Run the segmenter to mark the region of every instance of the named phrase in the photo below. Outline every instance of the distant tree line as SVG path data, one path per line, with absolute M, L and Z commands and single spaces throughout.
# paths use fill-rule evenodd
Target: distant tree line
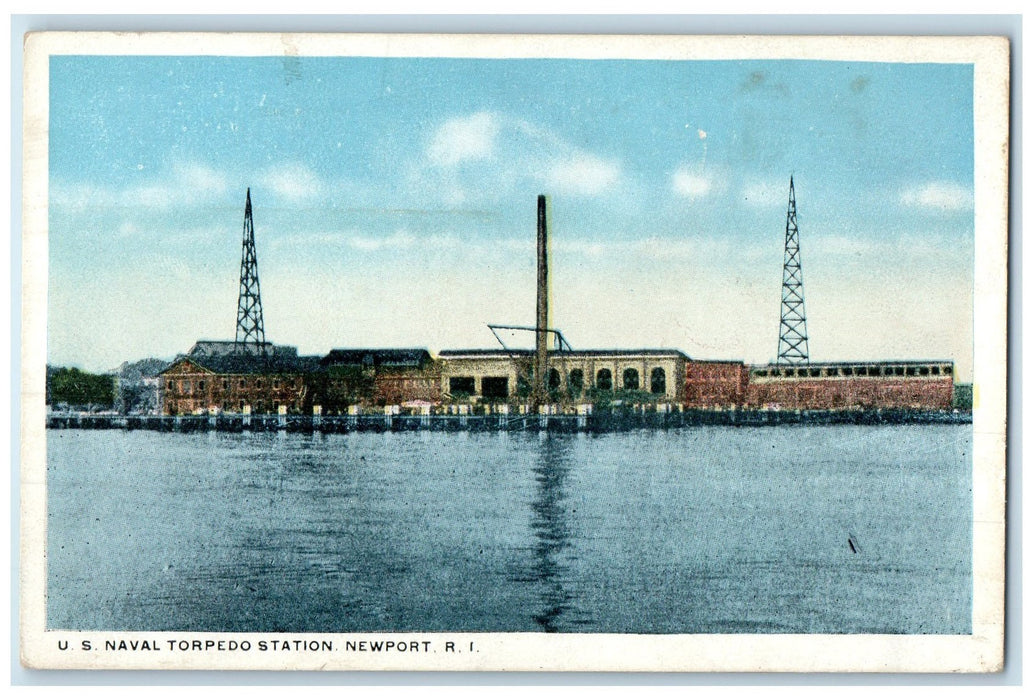
M 72 407 L 92 409 L 109 409 L 114 406 L 116 395 L 116 377 L 109 374 L 95 374 L 84 372 L 76 368 L 54 367 L 47 365 L 46 400 L 47 404 L 52 406 L 65 405 Z

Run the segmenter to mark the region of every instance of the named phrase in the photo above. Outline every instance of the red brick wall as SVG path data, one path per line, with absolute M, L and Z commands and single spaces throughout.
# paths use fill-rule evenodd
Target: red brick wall
M 184 415 L 216 408 L 221 411 L 240 413 L 243 405 L 251 406 L 252 413 L 276 413 L 278 405 L 286 405 L 291 413 L 302 412 L 306 390 L 302 375 L 296 374 L 272 375 L 218 375 L 204 370 L 189 362 L 184 362 L 167 371 L 161 376 L 162 413 L 169 415 Z
M 747 369 L 742 362 L 706 362 L 690 361 L 686 363 L 685 386 L 683 404 L 688 407 L 697 408 L 709 408 L 735 406 L 741 405 L 744 399 L 748 376 Z
M 441 401 L 441 376 L 439 371 L 422 371 L 418 370 L 393 372 L 380 370 L 374 378 L 374 402 L 378 404 L 397 405 L 408 401 L 421 400 L 437 403 Z
M 919 408 L 950 409 L 953 387 L 952 377 L 931 378 L 872 377 L 795 379 L 791 378 L 771 378 L 761 381 L 754 379 L 747 386 L 745 405 L 752 408 L 775 407 L 793 410 L 802 409 L 870 408 Z

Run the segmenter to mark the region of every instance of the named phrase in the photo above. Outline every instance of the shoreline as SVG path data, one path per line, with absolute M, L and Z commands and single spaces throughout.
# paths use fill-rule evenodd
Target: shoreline
M 740 427 L 795 425 L 920 425 L 937 424 L 960 425 L 972 423 L 972 412 L 966 411 L 899 409 L 814 410 L 709 410 L 686 409 L 679 411 L 600 411 L 585 415 L 558 414 L 416 415 L 390 414 L 367 414 L 332 416 L 216 414 L 179 416 L 129 416 L 76 413 L 49 414 L 46 420 L 46 429 L 125 430 L 148 430 L 162 432 L 290 432 L 315 433 L 442 431 L 446 432 L 531 431 L 610 433 L 641 429 L 668 429 L 709 425 Z

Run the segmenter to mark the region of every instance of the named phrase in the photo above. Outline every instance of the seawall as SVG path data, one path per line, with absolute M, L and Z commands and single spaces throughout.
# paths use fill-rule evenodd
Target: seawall
M 67 413 L 47 415 L 47 429 L 111 429 L 174 432 L 216 431 L 223 432 L 265 432 L 274 431 L 331 433 L 413 431 L 530 431 L 545 430 L 559 432 L 616 432 L 640 429 L 667 429 L 707 425 L 719 425 L 748 427 L 790 425 L 835 425 L 971 424 L 972 412 L 893 409 L 815 411 L 739 410 L 687 410 L 674 412 L 599 411 L 588 415 L 504 415 L 395 415 L 369 414 L 338 416 L 262 415 L 121 416 L 117 415 Z

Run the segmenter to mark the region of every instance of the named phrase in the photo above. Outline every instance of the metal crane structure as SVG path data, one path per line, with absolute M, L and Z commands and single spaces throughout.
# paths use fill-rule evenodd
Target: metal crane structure
M 537 328 L 533 326 L 494 324 L 486 324 L 502 347 L 504 349 L 508 351 L 510 349 L 496 331 L 501 330 L 520 331 L 537 332 Z M 553 335 L 554 339 L 554 349 L 558 351 L 572 351 L 573 349 L 559 329 L 547 328 L 546 332 Z

